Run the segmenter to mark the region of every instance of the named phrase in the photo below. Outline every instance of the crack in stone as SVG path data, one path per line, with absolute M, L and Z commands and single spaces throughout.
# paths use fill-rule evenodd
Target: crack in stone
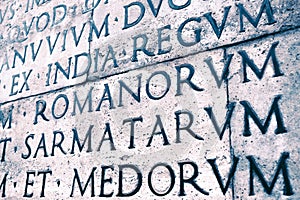
M 230 122 L 228 127 L 229 131 L 229 139 L 230 153 L 230 157 L 232 161 L 234 156 L 234 149 L 232 145 L 232 134 L 231 125 Z M 229 86 L 229 80 L 227 77 L 225 81 L 226 87 L 226 105 L 227 107 L 230 103 Z M 235 192 L 234 181 L 234 177 L 233 175 L 231 183 L 232 195 L 232 200 L 236 199 L 235 198 Z M 227 56 L 227 49 L 225 48 L 223 49 L 224 53 L 224 60 L 226 60 Z
M 156 65 L 167 62 L 171 62 L 179 59 L 188 58 L 188 57 L 196 55 L 200 53 L 208 52 L 219 49 L 225 49 L 230 47 L 248 43 L 256 40 L 265 39 L 269 37 L 273 37 L 278 34 L 281 34 L 292 31 L 292 32 L 296 31 L 300 29 L 300 25 L 295 27 L 288 29 L 262 35 L 258 37 L 252 38 L 234 43 L 216 47 L 211 49 L 209 49 L 202 51 L 194 52 L 190 54 L 185 55 L 174 58 L 167 59 L 153 63 L 147 64 L 131 69 L 126 70 L 112 74 L 109 74 L 102 77 L 100 77 L 96 79 L 90 80 L 87 77 L 87 80 L 81 83 L 79 83 L 51 90 L 31 95 L 22 97 L 15 99 L 3 102 L 0 102 L 0 105 L 3 105 L 32 97 L 40 96 L 41 95 L 54 93 L 59 91 L 63 91 L 70 88 L 77 86 L 83 85 L 90 82 L 94 82 L 102 80 L 111 77 L 127 73 L 129 72 L 147 67 Z

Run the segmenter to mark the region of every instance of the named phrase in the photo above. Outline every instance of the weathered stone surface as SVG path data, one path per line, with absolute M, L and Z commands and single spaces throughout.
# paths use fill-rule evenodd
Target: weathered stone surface
M 94 1 L 90 0 L 62 1 L 29 1 L 3 1 L 0 6 L 0 86 L 1 90 L 0 105 L 1 132 L 0 141 L 0 195 L 8 199 L 34 198 L 61 199 L 114 198 L 148 199 L 298 199 L 300 194 L 299 187 L 299 104 L 298 90 L 299 68 L 299 1 L 268 0 L 256 1 L 171 1 L 146 0 L 136 1 Z
M 247 67 L 248 76 L 251 81 L 243 84 L 243 79 L 242 70 L 239 68 L 232 68 L 233 75 L 229 86 L 229 91 L 230 101 L 250 101 L 261 122 L 267 130 L 265 134 L 259 129 L 253 120 L 249 117 L 251 135 L 248 137 L 243 137 L 244 127 L 239 125 L 243 122 L 243 105 L 238 105 L 236 115 L 233 115 L 232 122 L 232 145 L 235 156 L 253 155 L 259 162 L 261 168 L 264 173 L 269 172 L 275 173 L 275 166 L 283 152 L 289 152 L 289 158 L 287 162 L 291 185 L 293 185 L 293 191 L 295 195 L 291 197 L 297 198 L 299 191 L 298 184 L 299 171 L 298 169 L 299 155 L 298 145 L 299 141 L 299 136 L 297 132 L 299 128 L 297 121 L 298 111 L 299 107 L 297 102 L 299 102 L 297 81 L 298 83 L 299 47 L 299 31 L 292 31 L 281 35 L 269 37 L 263 40 L 259 40 L 234 48 L 233 52 L 244 50 L 249 52 L 249 57 L 254 60 L 257 66 L 262 66 L 273 43 L 280 42 L 276 48 L 276 57 L 282 73 L 280 76 L 274 77 L 274 66 L 271 58 L 266 67 L 265 73 L 260 81 L 250 69 Z M 252 198 L 268 199 L 285 198 L 280 188 L 280 184 L 284 179 L 279 179 L 275 185 L 273 195 L 275 196 L 270 196 L 262 192 L 257 179 L 254 179 L 257 185 L 254 190 L 256 196 Z M 235 180 L 239 186 L 236 190 L 236 195 L 241 196 L 249 191 L 248 181 L 237 177 Z M 268 125 L 268 116 L 272 107 L 278 97 L 278 107 L 281 113 L 281 117 L 273 113 Z M 249 174 L 249 168 L 246 164 L 238 170 L 239 177 Z M 271 180 L 272 175 L 266 176 L 266 180 Z M 229 49 L 227 53 L 232 53 Z M 239 66 L 235 64 L 231 66 Z
M 94 2 L 96 7 L 93 11 L 87 12 L 92 6 L 92 1 L 68 3 L 50 1 L 37 7 L 35 3 L 31 10 L 24 2 L 17 2 L 11 6 L 15 9 L 20 5 L 11 21 L 8 12 L 3 21 L 2 48 L 4 52 L 1 57 L 3 66 L 2 73 L 8 72 L 14 74 L 31 71 L 31 83 L 39 83 L 39 87 L 22 93 L 13 95 L 10 89 L 11 80 L 1 79 L 6 96 L 4 100 L 11 100 L 26 95 L 36 94 L 55 89 L 62 88 L 68 85 L 75 85 L 91 79 L 100 78 L 142 67 L 151 65 L 172 59 L 220 47 L 239 43 L 246 40 L 252 40 L 262 36 L 293 29 L 298 27 L 299 15 L 297 11 L 299 7 L 299 1 L 277 1 L 249 2 L 221 1 L 216 4 L 205 1 L 188 1 L 180 7 L 170 8 L 168 1 L 163 1 L 155 18 L 154 14 L 159 1 L 154 3 L 152 11 L 148 1 L 139 2 L 138 6 L 132 2 L 124 1 L 118 2 L 115 7 L 113 2 Z M 71 56 L 70 74 L 68 78 L 60 74 L 55 78 L 56 61 L 66 70 Z M 136 41 L 136 48 L 140 48 L 144 41 L 148 55 L 138 51 L 134 54 L 134 41 Z M 20 53 L 22 58 L 26 51 L 27 58 L 24 63 L 17 57 L 14 65 L 14 50 Z M 107 55 L 109 59 L 113 54 L 115 58 L 115 63 L 111 61 L 104 62 Z M 219 38 L 211 26 L 216 23 L 215 29 L 219 29 Z M 90 68 L 88 80 L 86 73 L 82 74 L 86 68 Z M 140 7 L 145 8 L 144 15 L 140 14 Z M 141 16 L 136 25 L 129 26 Z M 228 11 L 227 19 L 224 15 L 226 7 Z M 224 22 L 224 29 L 221 33 L 222 19 Z M 125 21 L 125 9 L 129 14 Z M 250 23 L 246 16 L 254 21 Z M 76 66 L 76 54 L 79 60 Z M 74 70 L 77 66 L 77 77 Z M 216 21 L 210 23 L 208 19 Z M 181 43 L 178 37 L 183 38 Z M 50 67 L 50 76 L 47 75 Z M 161 41 L 157 38 L 161 35 Z M 89 63 L 87 57 L 91 58 Z M 74 5 L 77 6 L 74 12 Z M 158 49 L 161 44 L 161 51 Z

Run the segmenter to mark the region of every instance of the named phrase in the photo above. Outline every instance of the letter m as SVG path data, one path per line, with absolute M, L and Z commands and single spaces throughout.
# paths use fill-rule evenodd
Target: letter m
M 274 74 L 273 77 L 283 76 L 284 74 L 285 73 L 281 72 L 280 65 L 275 53 L 275 48 L 278 46 L 279 42 L 274 42 L 276 43 L 273 43 L 268 53 L 265 61 L 261 69 L 259 69 L 252 59 L 251 60 L 246 52 L 247 51 L 242 50 L 238 52 L 242 57 L 243 74 L 244 78 L 243 83 L 249 82 L 250 81 L 247 77 L 247 67 L 248 65 L 251 69 L 259 79 L 260 80 L 261 80 L 264 74 L 268 63 L 270 59 L 271 58 L 273 65 Z
M 262 121 L 258 116 L 249 103 L 250 102 L 245 101 L 241 101 L 240 104 L 242 104 L 244 108 L 245 112 L 244 113 L 244 130 L 243 135 L 246 136 L 251 136 L 251 134 L 249 122 L 249 117 L 251 117 L 262 133 L 264 135 L 267 131 L 271 121 L 272 114 L 274 114 L 276 118 L 277 124 L 277 129 L 275 130 L 275 134 L 277 134 L 286 133 L 287 131 L 286 127 L 284 125 L 283 118 L 279 108 L 278 102 L 281 98 L 281 95 L 277 95 L 274 99 L 268 114 L 267 118 L 266 118 L 264 123 L 262 123 Z
M 93 129 L 94 125 L 90 125 L 89 129 L 86 134 L 85 138 L 82 144 L 81 145 L 80 141 L 77 130 L 78 129 L 74 128 L 72 129 L 73 133 L 73 137 L 72 148 L 70 154 L 74 154 L 75 144 L 76 142 L 80 152 L 82 152 L 83 147 L 84 147 L 87 140 L 88 140 L 88 145 L 87 152 L 92 152 L 91 142 L 92 134 L 91 136 L 92 132 L 92 127 Z
M 262 185 L 266 193 L 270 195 L 278 178 L 279 173 L 282 172 L 284 187 L 283 191 L 284 190 L 283 194 L 287 196 L 290 196 L 294 194 L 291 184 L 289 180 L 288 169 L 286 162 L 286 161 L 289 157 L 289 153 L 287 152 L 283 152 L 278 162 L 277 168 L 275 173 L 273 176 L 272 180 L 269 185 L 262 172 L 258 166 L 253 156 L 246 156 L 249 162 L 250 166 L 250 188 L 249 195 L 251 196 L 255 195 L 254 190 L 254 173 L 256 174 Z
M 12 105 L 9 109 L 7 117 L 5 117 L 5 113 L 1 110 L 0 111 L 0 119 L 2 123 L 2 127 L 3 129 L 5 128 L 7 123 L 8 123 L 8 129 L 11 128 L 12 118 L 12 112 L 14 107 Z
M 270 3 L 269 0 L 263 0 L 260 10 L 256 18 L 254 20 L 252 17 L 249 13 L 244 7 L 243 4 L 240 3 L 236 6 L 239 8 L 240 16 L 240 32 L 244 32 L 245 31 L 243 17 L 245 16 L 252 25 L 256 28 L 257 28 L 259 22 L 263 12 L 265 10 L 267 17 L 268 23 L 266 24 L 270 25 L 273 24 L 277 22 L 274 18 L 272 8 Z
M 78 184 L 81 195 L 82 196 L 83 196 L 86 190 L 89 183 L 91 182 L 91 197 L 95 197 L 94 184 L 94 175 L 95 171 L 97 168 L 98 167 L 93 167 L 92 171 L 89 177 L 84 186 L 83 188 L 82 185 L 82 181 L 81 183 L 80 178 L 78 172 L 76 168 L 74 168 L 75 175 L 73 180 L 72 189 L 70 197 L 73 197 L 74 189 L 75 185 L 75 181 L 77 181 L 77 185 Z
M 1 197 L 6 197 L 6 193 L 5 195 L 6 189 L 5 191 L 6 187 L 6 182 L 8 174 L 9 173 L 5 173 L 5 174 L 2 181 L 0 185 L 0 191 L 2 188 L 2 193 Z
M 80 114 L 82 114 L 84 107 L 85 109 L 86 104 L 88 104 L 88 112 L 92 112 L 92 93 L 93 87 L 91 87 L 83 104 L 82 106 L 78 98 L 78 96 L 76 91 L 74 91 L 74 101 L 73 112 L 71 113 L 73 116 L 76 115 L 76 104 L 80 112 Z
M 109 34 L 109 28 L 108 24 L 109 14 L 107 14 L 100 29 L 100 31 L 95 24 L 96 23 L 92 20 L 90 20 L 90 30 L 89 34 L 88 41 L 89 42 L 93 41 L 93 32 L 94 32 L 98 40 L 101 34 L 103 29 L 106 29 L 104 30 L 105 32 L 104 36 L 107 37 Z

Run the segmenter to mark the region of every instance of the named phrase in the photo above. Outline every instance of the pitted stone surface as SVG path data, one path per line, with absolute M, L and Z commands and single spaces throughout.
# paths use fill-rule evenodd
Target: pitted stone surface
M 130 0 L 79 0 L 73 1 L 41 0 L 1 1 L 0 8 L 0 86 L 1 90 L 0 105 L 0 158 L 0 196 L 7 199 L 88 199 L 92 198 L 135 199 L 296 199 L 300 197 L 299 184 L 299 97 L 299 36 L 300 6 L 297 0 L 226 1 Z

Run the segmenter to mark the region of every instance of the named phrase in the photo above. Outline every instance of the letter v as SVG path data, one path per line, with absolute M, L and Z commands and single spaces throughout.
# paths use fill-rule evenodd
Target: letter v
M 29 33 L 32 27 L 34 19 L 36 18 L 34 16 L 31 20 L 31 21 L 28 28 L 27 23 L 25 20 L 23 23 L 25 33 L 26 37 Z
M 162 0 L 159 1 L 157 8 L 154 7 L 152 0 L 147 0 L 148 3 L 154 16 L 157 17 L 158 14 L 162 3 Z
M 41 45 L 43 41 L 42 38 L 39 43 L 39 45 L 36 51 L 34 49 L 34 45 L 35 43 L 34 42 L 30 44 L 32 52 L 32 59 L 34 62 L 36 58 L 40 49 Z
M 211 107 L 207 107 L 203 109 L 207 112 L 207 113 L 212 122 L 215 129 L 221 141 L 222 139 L 226 128 L 229 127 L 231 119 L 232 114 L 234 110 L 236 103 L 234 102 L 232 102 L 227 105 L 228 110 L 227 110 L 225 122 L 222 128 L 220 128 L 217 122 L 214 114 Z
M 229 68 L 233 55 L 234 54 L 230 54 L 226 57 L 228 58 L 224 61 L 224 63 L 225 61 L 224 66 L 222 73 L 221 78 L 219 79 L 216 71 L 213 64 L 212 59 L 213 58 L 209 57 L 203 61 L 209 66 L 209 68 L 212 74 L 213 75 L 219 89 L 221 87 L 222 83 L 222 81 L 227 80 L 227 79 L 229 72 Z
M 8 8 L 8 6 L 6 6 L 6 8 L 3 14 L 1 13 L 3 12 L 0 8 L 0 24 L 2 24 L 2 22 L 3 22 L 7 12 Z
M 52 54 L 57 42 L 58 38 L 60 34 L 60 33 L 59 31 L 56 35 L 56 38 L 53 45 L 51 45 L 50 36 L 47 36 L 46 38 L 48 43 L 50 54 L 51 55 Z
M 81 29 L 79 36 L 77 38 L 76 27 L 76 26 L 71 27 L 71 32 L 72 30 L 73 37 L 76 47 L 77 47 L 82 35 L 84 29 L 87 23 L 84 23 Z
M 210 23 L 214 31 L 218 38 L 218 39 L 220 38 L 226 22 L 230 8 L 232 7 L 230 6 L 228 6 L 224 8 L 224 14 L 221 25 L 219 28 L 218 26 L 215 19 L 211 16 L 211 12 L 204 14 L 204 15 L 206 18 Z
M 234 156 L 233 159 L 233 163 L 231 167 L 229 172 L 228 179 L 227 179 L 225 187 L 224 188 L 224 183 L 223 183 L 221 175 L 220 175 L 218 167 L 215 162 L 217 160 L 215 159 L 209 159 L 207 160 L 208 162 L 211 166 L 219 184 L 222 191 L 223 195 L 225 195 L 227 191 L 231 180 L 235 173 L 237 167 L 238 161 L 239 163 L 239 158 L 238 158 Z

